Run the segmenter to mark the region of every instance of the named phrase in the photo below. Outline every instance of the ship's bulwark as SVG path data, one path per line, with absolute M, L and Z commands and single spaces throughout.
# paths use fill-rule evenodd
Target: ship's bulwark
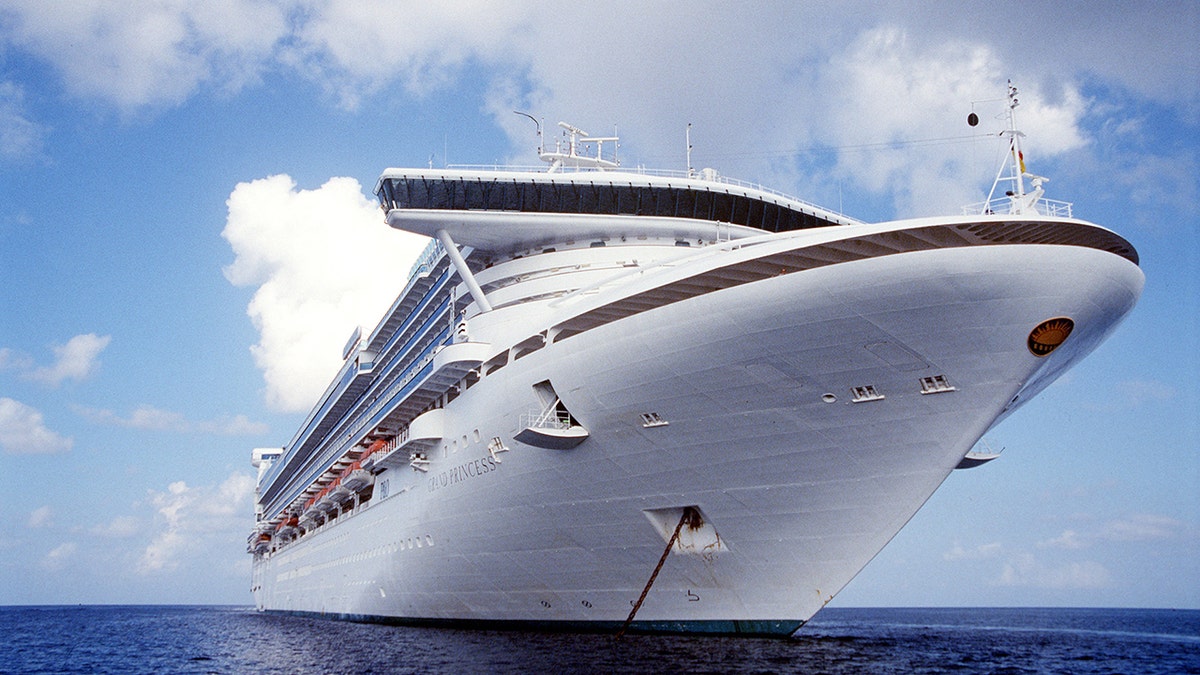
M 253 585 L 258 608 L 365 620 L 608 629 L 623 622 L 667 544 L 664 516 L 692 506 L 703 516 L 703 533 L 667 559 L 637 616 L 634 630 L 789 634 L 827 603 L 907 522 L 987 429 L 1095 347 L 1132 307 L 1141 290 L 1143 275 L 1133 262 L 1114 253 L 1078 246 L 1021 244 L 938 249 L 875 257 L 761 279 L 642 311 L 554 341 L 479 379 L 445 405 L 443 441 L 429 453 L 427 471 L 396 467 L 376 475 L 372 500 L 337 521 L 255 560 Z M 535 384 L 547 382 L 588 438 L 571 450 L 541 448 L 513 441 L 530 409 L 540 405 Z M 1061 347 L 1046 356 L 1034 356 L 1026 345 L 1031 329 L 1054 317 L 1070 317 L 1075 329 Z

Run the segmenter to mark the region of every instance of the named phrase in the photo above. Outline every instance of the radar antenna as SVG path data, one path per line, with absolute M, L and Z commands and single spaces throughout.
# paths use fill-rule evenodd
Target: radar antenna
M 565 168 L 606 170 L 618 168 L 619 162 L 616 157 L 616 149 L 620 147 L 618 136 L 602 137 L 592 136 L 585 131 L 568 123 L 559 121 L 558 125 L 564 129 L 565 140 L 557 140 L 553 152 L 542 147 L 539 151 L 539 158 L 550 164 L 548 172 L 557 172 Z M 610 157 L 604 157 L 604 143 L 611 143 L 613 149 Z

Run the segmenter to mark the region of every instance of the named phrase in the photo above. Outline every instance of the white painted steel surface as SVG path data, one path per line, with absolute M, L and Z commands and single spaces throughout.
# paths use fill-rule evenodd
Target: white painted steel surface
M 428 452 L 428 473 L 397 465 L 376 476 L 374 498 L 356 512 L 254 560 L 254 596 L 259 609 L 416 620 L 575 622 L 606 625 L 625 619 L 667 541 L 646 512 L 697 505 L 722 544 L 708 553 L 670 556 L 638 614 L 638 622 L 673 622 L 682 629 L 704 629 L 688 622 L 767 621 L 787 633 L 818 611 L 896 534 L 989 427 L 1098 345 L 1135 304 L 1144 279 L 1137 265 L 1116 254 L 1082 246 L 1017 243 L 895 253 L 769 277 L 642 311 L 553 342 L 481 378 L 444 407 L 442 441 Z M 626 250 L 638 265 L 618 281 L 576 297 L 525 301 L 481 315 L 468 310 L 470 339 L 501 349 L 593 306 L 737 259 L 748 259 L 817 241 L 915 226 L 897 223 L 784 233 L 759 247 L 713 253 L 651 269 L 654 260 L 683 254 L 674 247 L 645 245 Z M 514 442 L 521 416 L 539 403 L 532 385 L 548 379 L 572 415 L 590 433 L 586 441 L 568 450 L 545 449 Z M 1041 322 L 1062 315 L 1075 321 L 1075 330 L 1058 350 L 1039 359 L 1025 345 L 1030 331 Z M 569 290 L 597 282 L 597 274 L 585 268 L 527 282 L 536 292 L 524 297 L 518 281 L 499 294 L 517 302 L 555 285 Z M 503 262 L 477 275 L 484 289 L 510 267 L 537 267 L 525 258 Z M 943 375 L 954 391 L 922 395 L 921 377 Z M 852 389 L 869 385 L 883 397 L 854 404 Z M 493 457 L 487 446 L 497 436 L 510 450 Z M 644 427 L 644 413 L 655 413 L 666 425 Z M 597 259 L 613 260 L 615 248 L 598 249 Z

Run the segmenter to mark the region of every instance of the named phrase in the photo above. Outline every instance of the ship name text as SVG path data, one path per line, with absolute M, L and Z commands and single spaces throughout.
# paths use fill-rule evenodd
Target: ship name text
M 493 458 L 489 456 L 466 462 L 452 467 L 428 478 L 428 488 L 430 492 L 456 484 L 472 478 L 477 478 L 499 469 L 499 463 Z

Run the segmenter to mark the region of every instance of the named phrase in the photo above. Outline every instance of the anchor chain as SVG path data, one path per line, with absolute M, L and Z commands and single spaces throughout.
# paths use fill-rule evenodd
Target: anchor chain
M 675 544 L 685 523 L 699 521 L 699 516 L 691 506 L 684 508 L 679 521 L 647 583 L 624 623 L 614 638 L 619 641 L 633 621 L 636 614 L 640 608 L 665 562 L 672 548 Z

